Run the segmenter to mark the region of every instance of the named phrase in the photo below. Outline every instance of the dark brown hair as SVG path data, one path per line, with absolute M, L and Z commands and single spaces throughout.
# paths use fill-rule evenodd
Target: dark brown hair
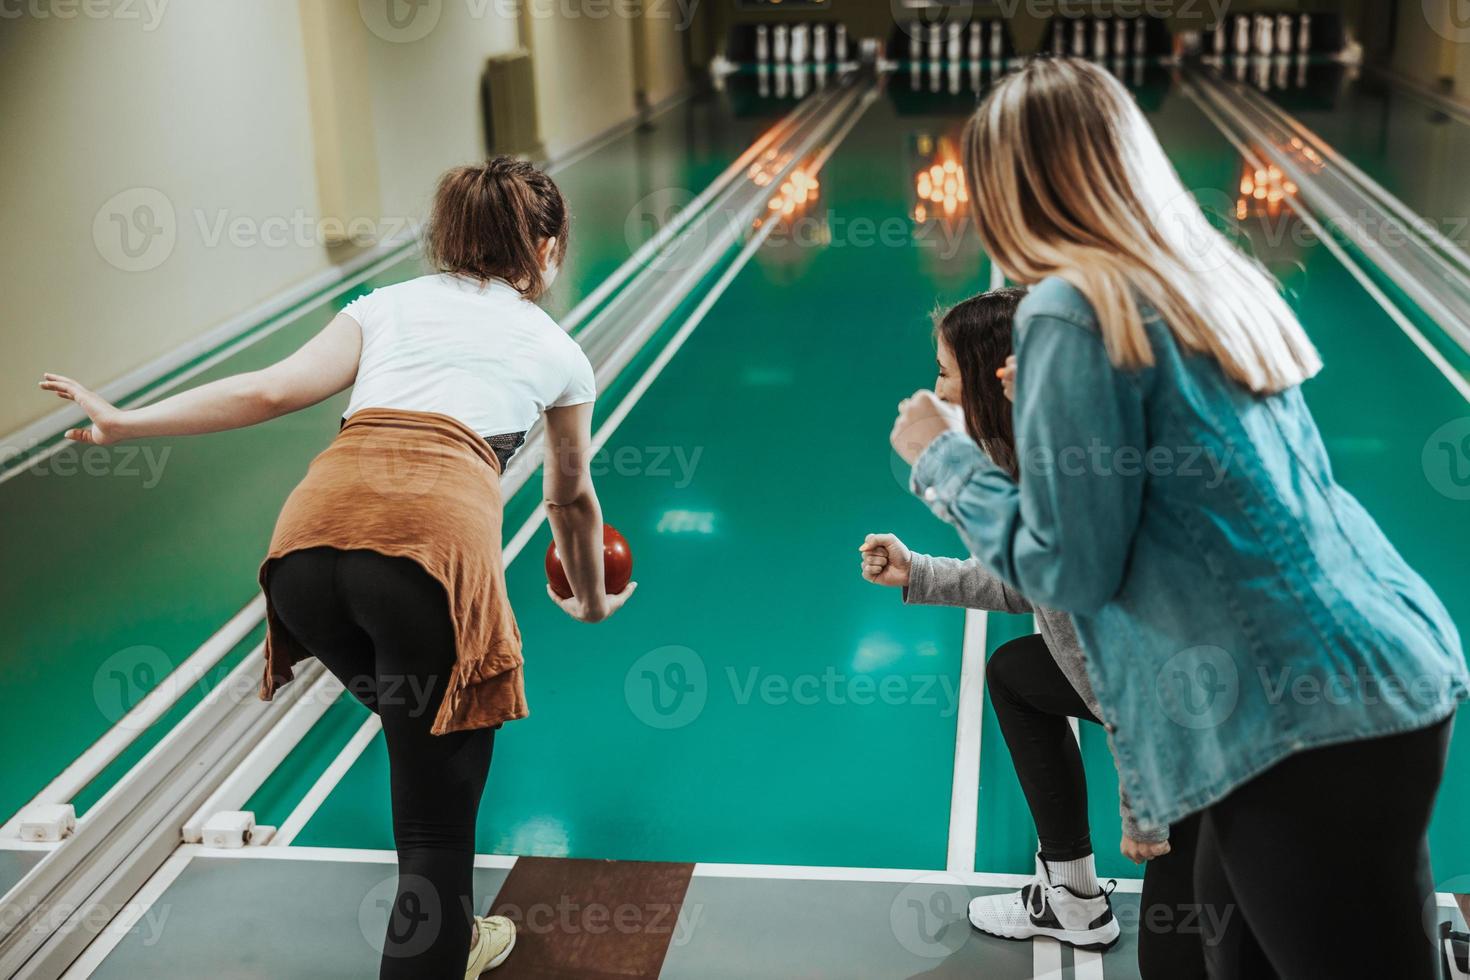
M 1014 477 L 1019 475 L 1011 407 L 997 373 L 1012 351 L 1012 329 L 1017 307 L 1026 293 L 1025 288 L 1000 288 L 977 295 L 963 301 L 936 317 L 936 334 L 951 351 L 959 367 L 965 422 L 968 433 L 1000 467 Z
M 426 259 L 439 271 L 461 275 L 484 282 L 494 278 L 504 279 L 529 299 L 538 299 L 547 287 L 536 251 L 545 239 L 556 238 L 551 263 L 560 264 L 567 249 L 569 229 L 568 207 L 559 189 L 549 176 L 526 161 L 499 155 L 478 164 L 455 167 L 444 174 L 439 181 L 424 239 Z

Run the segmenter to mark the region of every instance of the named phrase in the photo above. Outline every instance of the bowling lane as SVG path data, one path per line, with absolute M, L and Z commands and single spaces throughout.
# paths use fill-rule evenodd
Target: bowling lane
M 904 609 L 897 594 L 868 585 L 857 575 L 857 546 L 867 531 L 895 528 L 920 549 L 953 554 L 958 542 L 908 495 L 885 438 L 898 399 L 934 377 L 928 311 L 984 287 L 989 275 L 972 238 L 948 242 L 938 227 L 918 239 L 910 215 L 914 176 L 933 161 L 939 136 L 956 130 L 973 95 L 957 103 L 877 101 L 821 174 L 821 202 L 791 234 L 778 233 L 757 254 L 614 435 L 599 485 L 608 519 L 628 533 L 636 556 L 640 594 L 618 618 L 594 628 L 571 623 L 546 600 L 540 560 L 550 535 L 543 527 L 508 576 L 526 645 L 531 717 L 501 731 L 478 834 L 480 851 L 609 858 L 942 868 L 945 862 L 962 626 L 957 610 Z M 296 839 L 297 844 L 391 848 L 385 753 L 376 738 Z
M 0 572 L 0 616 L 8 625 L 0 644 L 0 683 L 9 692 L 9 709 L 0 720 L 0 741 L 30 748 L 10 755 L 0 770 L 0 815 L 12 813 L 123 715 L 255 595 L 255 571 L 280 505 L 310 460 L 332 437 L 345 395 L 300 414 L 251 429 L 199 439 L 153 440 L 121 447 L 68 449 L 0 484 L 0 508 L 6 515 L 6 553 Z M 572 250 L 550 306 L 561 313 L 592 288 L 653 231 L 653 223 L 638 219 L 640 202 L 655 188 L 700 190 L 741 151 L 772 118 L 771 111 L 723 96 L 681 103 L 555 172 L 577 215 Z M 347 294 L 306 304 L 285 314 L 281 329 L 200 375 L 191 385 L 264 366 L 296 349 L 351 299 L 367 289 L 420 274 L 416 257 L 396 261 Z M 140 738 L 138 750 L 150 745 L 176 719 L 172 713 Z M 116 776 L 115 765 L 85 794 L 88 802 Z M 197 687 L 182 701 L 185 708 L 203 694 Z
M 1290 85 L 1269 87 L 1266 94 L 1420 215 L 1430 219 L 1440 232 L 1463 248 L 1470 248 L 1470 183 L 1464 179 L 1464 164 L 1470 157 L 1470 124 L 1441 111 L 1408 89 L 1369 71 L 1359 75 L 1336 63 L 1312 63 L 1300 74 L 1293 70 Z

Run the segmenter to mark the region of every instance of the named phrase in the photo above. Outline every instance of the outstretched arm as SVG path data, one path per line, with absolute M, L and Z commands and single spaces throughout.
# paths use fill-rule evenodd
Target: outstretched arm
M 346 389 L 355 379 L 362 343 L 360 325 L 351 317 L 340 313 L 319 333 L 286 359 L 266 368 L 217 380 L 138 408 L 120 409 L 68 376 L 46 373 L 39 387 L 78 404 L 91 420 L 91 427 L 67 430 L 65 437 L 78 442 L 106 445 L 124 440 L 158 436 L 202 434 L 249 426 L 306 408 Z

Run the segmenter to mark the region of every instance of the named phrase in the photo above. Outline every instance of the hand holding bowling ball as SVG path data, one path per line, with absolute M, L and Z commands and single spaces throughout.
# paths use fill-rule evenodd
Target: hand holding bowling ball
M 607 602 L 604 616 L 594 617 L 587 614 L 588 605 L 574 594 L 554 541 L 549 546 L 544 560 L 549 594 L 568 614 L 579 620 L 590 621 L 610 615 L 623 604 L 636 588 L 636 583 L 630 584 L 632 572 L 632 555 L 627 541 L 617 529 L 604 523 L 604 571 Z

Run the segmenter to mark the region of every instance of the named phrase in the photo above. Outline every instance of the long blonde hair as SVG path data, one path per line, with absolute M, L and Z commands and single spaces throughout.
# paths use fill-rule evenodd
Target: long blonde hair
M 1315 375 L 1322 367 L 1318 353 L 1265 270 L 1239 250 L 1208 221 L 1171 166 L 1145 118 L 1124 86 L 1104 69 L 1078 58 L 1039 58 L 999 82 L 970 119 L 964 134 L 964 170 L 981 243 L 1009 277 L 1026 285 L 1055 274 L 1073 284 L 1093 306 L 1110 361 L 1121 369 L 1137 369 L 1154 363 L 1138 300 L 1153 308 L 1185 349 L 1214 357 L 1229 377 L 1258 395 L 1281 392 Z

